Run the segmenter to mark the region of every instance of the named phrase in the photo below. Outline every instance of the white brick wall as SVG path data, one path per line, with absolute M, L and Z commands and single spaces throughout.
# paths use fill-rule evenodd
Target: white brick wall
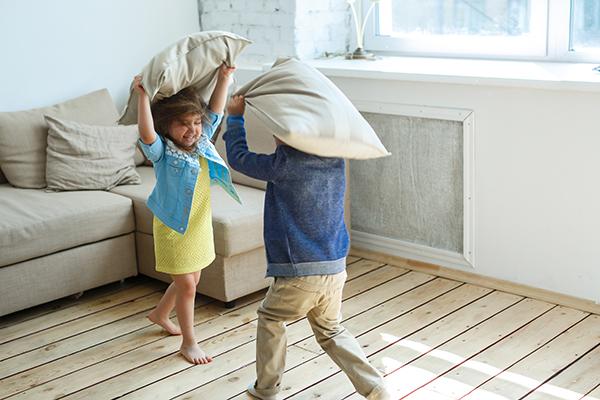
M 347 51 L 352 27 L 349 9 L 346 0 L 198 0 L 200 15 L 200 25 L 202 30 L 223 30 L 230 31 L 251 39 L 254 43 L 245 50 L 240 61 L 245 62 L 270 62 L 281 56 L 294 56 L 305 59 L 322 56 L 326 52 L 337 53 Z

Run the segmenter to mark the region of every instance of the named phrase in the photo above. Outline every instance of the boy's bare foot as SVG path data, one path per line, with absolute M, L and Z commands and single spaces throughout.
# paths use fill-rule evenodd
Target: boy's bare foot
M 193 364 L 206 364 L 211 362 L 212 358 L 204 353 L 197 343 L 190 345 L 186 345 L 182 344 L 180 348 L 180 352 L 184 357 L 188 361 Z
M 170 335 L 181 335 L 181 329 L 176 325 L 168 318 L 162 318 L 157 315 L 156 310 L 154 310 L 146 316 L 150 321 L 160 326 L 167 331 Z

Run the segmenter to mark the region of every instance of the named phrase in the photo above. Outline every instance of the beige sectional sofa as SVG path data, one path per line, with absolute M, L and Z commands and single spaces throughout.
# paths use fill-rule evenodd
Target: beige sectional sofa
M 48 108 L 12 113 L 0 113 L 0 170 L 6 172 L 6 177 L 0 173 L 0 316 L 133 276 L 139 273 L 171 283 L 170 277 L 155 271 L 152 230 L 152 215 L 145 203 L 156 181 L 152 167 L 144 165 L 142 153 L 136 153 L 137 170 L 141 177 L 142 184 L 117 186 L 110 191 L 84 191 L 46 192 L 43 187 L 47 128 L 44 124 L 43 113 L 107 126 L 116 123 L 118 113 L 108 91 L 102 90 Z M 234 184 L 243 202 L 242 207 L 234 201 L 218 186 L 211 186 L 211 197 L 216 258 L 210 266 L 203 270 L 198 292 L 224 302 L 226 306 L 232 306 L 236 299 L 269 286 L 270 280 L 265 278 L 266 260 L 262 236 L 265 184 L 232 171 Z M 247 117 L 246 124 L 250 149 L 262 153 L 269 153 L 275 150 L 273 139 L 256 120 Z M 216 144 L 220 154 L 226 158 L 225 145 L 220 137 Z M 349 228 L 349 205 L 346 201 L 346 222 Z M 8 183 L 11 179 L 20 185 L 30 188 L 19 188 Z
M 118 186 L 111 191 L 77 191 L 50 193 L 41 188 L 18 188 L 8 183 L 7 178 L 17 181 L 20 166 L 42 165 L 40 138 L 33 135 L 22 143 L 14 143 L 24 138 L 6 138 L 13 133 L 7 124 L 19 122 L 21 128 L 29 123 L 37 129 L 48 109 L 59 116 L 69 116 L 69 112 L 94 113 L 95 108 L 106 110 L 108 100 L 112 109 L 103 122 L 108 125 L 117 120 L 118 113 L 107 91 L 103 90 L 63 103 L 58 107 L 34 110 L 23 113 L 0 113 L 0 165 L 0 169 L 12 173 L 0 176 L 0 316 L 129 277 L 139 273 L 169 282 L 171 277 L 155 272 L 152 232 L 152 215 L 144 204 L 154 185 L 153 167 L 138 165 L 137 169 L 142 178 L 142 185 Z M 222 301 L 230 307 L 235 299 L 268 286 L 270 281 L 265 278 L 266 262 L 262 237 L 262 215 L 264 192 L 263 188 L 234 183 L 245 205 L 241 206 L 232 200 L 217 186 L 212 186 L 213 223 L 217 258 L 203 273 L 198 292 Z M 19 150 L 18 145 L 36 148 L 37 158 L 30 160 Z M 98 121 L 86 115 L 81 118 L 81 122 Z M 81 107 L 81 103 L 87 103 L 87 107 Z

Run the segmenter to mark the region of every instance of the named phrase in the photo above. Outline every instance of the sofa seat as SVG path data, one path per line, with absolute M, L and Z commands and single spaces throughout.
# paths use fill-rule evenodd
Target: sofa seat
M 19 189 L 3 183 L 0 187 L 0 209 L 2 213 L 0 220 L 0 267 L 2 267 L 80 246 L 131 233 L 135 230 L 135 222 L 131 202 L 128 198 L 104 191 L 84 191 L 51 193 L 36 189 Z
M 244 205 L 239 205 L 218 185 L 211 186 L 211 201 L 215 242 L 215 252 L 222 257 L 229 257 L 263 247 L 263 208 L 265 191 L 237 184 L 234 185 Z M 155 175 L 152 167 L 138 167 L 137 170 L 142 179 L 142 185 L 125 185 L 114 188 L 112 192 L 125 196 L 133 200 L 136 222 L 136 231 L 152 236 L 152 214 L 145 204 L 155 184 Z

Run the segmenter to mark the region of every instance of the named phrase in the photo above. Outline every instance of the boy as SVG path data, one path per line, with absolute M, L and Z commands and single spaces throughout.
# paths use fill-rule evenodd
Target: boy
M 232 168 L 253 178 L 267 181 L 264 214 L 264 239 L 267 256 L 267 275 L 275 278 L 258 312 L 256 364 L 258 380 L 248 387 L 248 392 L 255 397 L 264 400 L 274 400 L 279 390 L 284 369 L 287 343 L 285 323 L 306 316 L 321 347 L 347 375 L 358 392 L 369 399 L 392 399 L 381 376 L 369 363 L 356 339 L 340 325 L 341 315 L 342 292 L 346 277 L 346 256 L 350 245 L 344 219 L 345 165 L 344 159 L 319 157 L 296 150 L 276 138 L 277 148 L 274 154 L 266 155 L 249 152 L 246 141 L 243 116 L 245 105 L 243 96 L 235 96 L 228 105 L 227 131 L 223 137 L 226 142 L 228 162 Z

